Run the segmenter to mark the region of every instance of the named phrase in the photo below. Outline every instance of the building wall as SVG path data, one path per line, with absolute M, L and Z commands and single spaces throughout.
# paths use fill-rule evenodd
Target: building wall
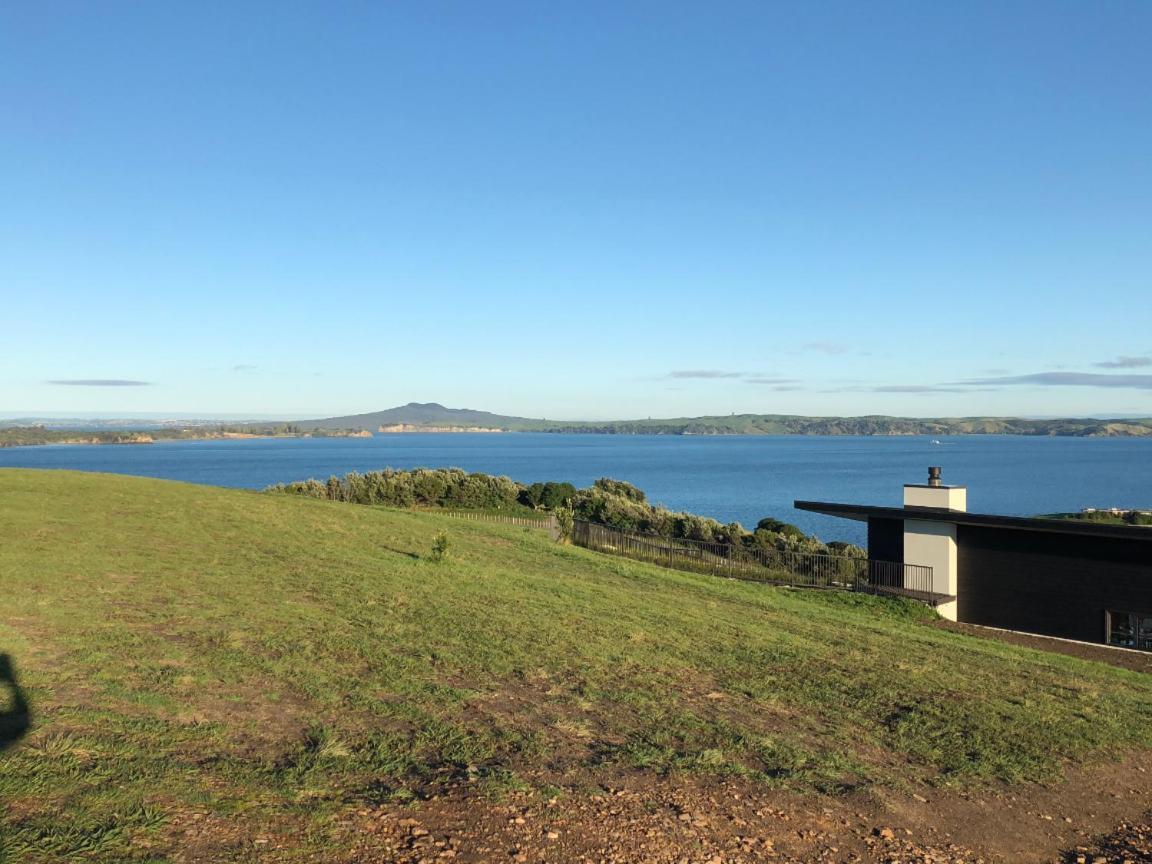
M 932 589 L 936 594 L 955 596 L 957 592 L 957 579 L 958 559 L 956 538 L 957 526 L 951 523 L 905 519 L 904 524 L 904 546 L 903 561 L 908 564 L 932 567 Z M 948 617 L 956 619 L 954 614 Z
M 958 615 L 959 621 L 1098 643 L 1105 640 L 1105 609 L 1152 613 L 1152 543 L 1145 541 L 958 525 Z
M 869 557 L 876 560 L 903 563 L 904 538 L 904 519 L 868 518 L 868 547 Z

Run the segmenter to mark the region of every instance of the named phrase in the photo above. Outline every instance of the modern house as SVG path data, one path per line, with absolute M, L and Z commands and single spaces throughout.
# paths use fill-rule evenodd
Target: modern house
M 941 615 L 951 620 L 1056 637 L 1152 651 L 1152 527 L 1102 524 L 1083 521 L 967 513 L 965 487 L 943 485 L 940 467 L 930 467 L 928 483 L 904 486 L 904 507 L 893 507 L 796 500 L 798 509 L 867 522 L 869 558 L 932 567 L 933 592 Z

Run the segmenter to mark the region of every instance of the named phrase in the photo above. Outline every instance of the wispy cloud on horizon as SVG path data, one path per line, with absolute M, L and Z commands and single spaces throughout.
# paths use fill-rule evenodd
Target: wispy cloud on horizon
M 153 382 L 129 379 L 59 379 L 46 382 L 51 385 L 66 386 L 99 387 L 121 387 L 152 386 Z
M 881 393 L 889 393 L 893 394 L 902 393 L 914 394 L 919 393 L 958 393 L 971 392 L 966 388 L 950 386 L 926 385 L 881 385 L 867 388 L 868 392 Z
M 1112 374 L 1069 372 L 1049 372 L 1012 376 L 1006 376 L 987 378 L 969 379 L 950 383 L 963 386 L 994 385 L 1082 386 L 1087 387 L 1147 389 L 1152 391 L 1152 374 Z
M 682 380 L 686 379 L 709 380 L 741 380 L 746 384 L 774 386 L 778 389 L 780 385 L 790 385 L 788 389 L 797 390 L 804 388 L 796 386 L 802 383 L 801 379 L 785 377 L 765 376 L 760 373 L 720 370 L 699 369 L 701 370 L 676 370 L 668 373 L 667 378 Z
M 760 385 L 795 385 L 801 383 L 800 379 L 777 377 L 751 377 L 745 379 L 745 383 Z
M 842 355 L 850 353 L 852 349 L 851 347 L 842 343 L 823 341 L 814 341 L 800 345 L 800 350 L 805 351 L 809 351 L 831 355 Z
M 1152 367 L 1152 356 L 1131 356 L 1121 355 L 1114 360 L 1098 362 L 1092 365 L 1099 368 L 1114 369 L 1122 369 L 1143 368 Z
M 924 394 L 943 393 L 956 394 L 982 392 L 992 392 L 1000 388 L 988 386 L 972 386 L 959 382 L 947 384 L 927 385 L 917 384 L 853 385 L 821 390 L 822 393 L 866 393 L 889 394 Z
M 669 373 L 668 377 L 676 379 L 726 379 L 743 377 L 746 373 L 741 372 L 705 369 L 697 370 L 675 370 Z

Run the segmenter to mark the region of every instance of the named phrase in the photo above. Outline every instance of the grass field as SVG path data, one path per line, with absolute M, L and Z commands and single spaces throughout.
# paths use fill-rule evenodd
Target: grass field
M 640 772 L 733 775 L 818 796 L 866 786 L 946 785 L 967 787 L 1052 777 L 1068 761 L 1152 747 L 1152 677 L 937 630 L 920 607 L 853 595 L 792 591 L 671 571 L 550 543 L 542 531 L 312 500 L 108 475 L 0 469 L 0 651 L 8 653 L 33 712 L 33 730 L 0 754 L 0 837 L 11 861 L 171 861 L 177 844 L 172 826 L 196 814 L 227 818 L 230 829 L 290 834 L 298 840 L 277 861 L 322 853 L 332 843 L 333 815 L 350 806 L 423 797 L 451 784 L 470 783 L 493 797 L 529 785 L 561 795 L 614 774 Z M 431 561 L 432 540 L 443 530 L 450 540 L 446 561 Z

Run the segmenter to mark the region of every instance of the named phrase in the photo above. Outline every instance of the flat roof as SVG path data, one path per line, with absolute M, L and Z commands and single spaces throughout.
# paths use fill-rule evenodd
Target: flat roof
M 1090 522 L 1086 521 L 970 513 L 939 508 L 917 507 L 890 507 L 870 505 L 796 500 L 794 506 L 801 510 L 860 521 L 875 518 L 945 522 L 954 524 L 1017 530 L 1023 530 L 1152 542 L 1152 526 L 1132 526 Z

